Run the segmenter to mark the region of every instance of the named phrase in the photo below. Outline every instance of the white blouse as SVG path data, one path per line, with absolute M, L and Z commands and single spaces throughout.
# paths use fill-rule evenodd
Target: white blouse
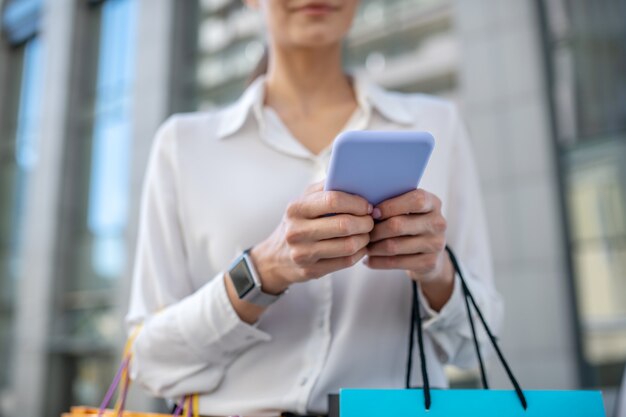
M 155 395 L 172 398 L 191 393 L 200 393 L 200 414 L 214 416 L 232 415 L 269 416 L 285 411 L 300 413 L 327 413 L 327 395 L 345 387 L 403 388 L 404 384 L 411 306 L 410 280 L 402 270 L 372 270 L 361 263 L 313 281 L 293 285 L 287 294 L 269 307 L 254 326 L 240 320 L 228 299 L 222 275 L 239 252 L 265 239 L 279 223 L 288 202 L 300 195 L 309 183 L 323 179 L 329 162 L 330 147 L 316 156 L 293 137 L 274 111 L 263 105 L 265 78 L 259 77 L 234 105 L 218 110 L 172 116 L 157 132 L 145 181 L 130 310 L 126 319 L 130 327 L 144 322 L 133 348 L 132 378 Z M 426 95 L 389 92 L 358 77 L 354 78 L 358 107 L 344 130 L 427 130 L 436 138 L 435 149 L 420 186 L 440 197 L 448 224 L 447 239 L 459 259 L 468 282 L 488 321 L 497 329 L 502 315 L 501 300 L 493 285 L 490 254 L 478 179 L 465 129 L 453 104 Z M 460 286 L 457 281 L 452 297 L 438 314 L 421 297 L 425 328 L 425 350 L 431 384 L 436 387 L 448 386 L 442 365 L 449 363 L 464 367 L 475 366 L 475 357 Z M 415 350 L 412 385 L 420 385 L 419 356 Z

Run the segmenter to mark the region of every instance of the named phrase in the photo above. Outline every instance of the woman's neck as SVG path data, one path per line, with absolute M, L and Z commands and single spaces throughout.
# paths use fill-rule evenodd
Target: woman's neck
M 339 44 L 321 48 L 304 48 L 284 50 L 279 47 L 273 47 L 270 55 L 266 83 L 266 104 L 277 109 L 288 107 L 302 114 L 308 114 L 321 106 L 330 106 L 355 100 L 353 89 L 347 76 L 343 71 L 341 63 L 341 46 Z

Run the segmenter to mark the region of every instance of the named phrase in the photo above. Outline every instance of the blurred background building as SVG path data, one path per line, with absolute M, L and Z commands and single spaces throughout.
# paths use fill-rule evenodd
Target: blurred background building
M 236 0 L 0 0 L 0 416 L 52 416 L 74 404 L 98 404 L 114 373 L 124 339 L 123 318 L 127 305 L 137 223 L 138 202 L 149 149 L 157 127 L 170 113 L 210 109 L 236 99 L 264 50 L 264 33 L 259 16 Z M 505 297 L 507 314 L 501 341 L 524 388 L 601 388 L 610 413 L 626 359 L 626 47 L 626 0 L 362 0 L 356 23 L 346 43 L 346 67 L 363 72 L 390 89 L 440 95 L 459 103 L 471 132 L 487 210 L 498 287 Z M 449 370 L 456 386 L 475 386 L 475 374 Z M 135 391 L 131 406 L 146 410 L 163 406 Z M 491 372 L 495 387 L 508 388 L 506 379 L 494 362 Z

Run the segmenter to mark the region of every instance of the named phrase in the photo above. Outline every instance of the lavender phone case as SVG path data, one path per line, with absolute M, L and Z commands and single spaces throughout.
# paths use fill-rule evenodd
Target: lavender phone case
M 417 131 L 349 131 L 341 134 L 334 140 L 328 174 L 325 185 L 325 190 L 341 191 L 361 196 L 374 205 L 417 188 L 434 147 L 434 138 L 430 133 Z

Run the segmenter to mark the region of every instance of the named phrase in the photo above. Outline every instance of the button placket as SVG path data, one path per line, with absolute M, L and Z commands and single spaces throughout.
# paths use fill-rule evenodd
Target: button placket
M 317 323 L 315 327 L 315 339 L 319 340 L 318 347 L 315 355 L 311 357 L 311 361 L 302 375 L 299 381 L 303 391 L 303 395 L 301 398 L 301 408 L 305 409 L 310 397 L 315 382 L 319 377 L 323 369 L 323 365 L 329 349 L 331 336 L 330 331 L 330 316 L 332 305 L 332 285 L 331 276 L 326 276 L 318 283 L 320 284 L 318 293 L 319 297 L 320 309 L 318 317 L 316 317 Z

